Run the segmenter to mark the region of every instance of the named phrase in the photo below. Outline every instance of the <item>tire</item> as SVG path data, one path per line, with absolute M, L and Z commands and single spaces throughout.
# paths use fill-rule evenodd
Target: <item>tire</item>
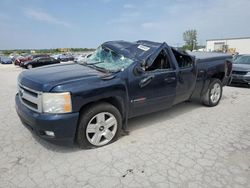
M 88 106 L 88 109 L 84 111 L 81 115 L 76 135 L 76 141 L 80 148 L 87 149 L 99 147 L 109 144 L 117 140 L 120 135 L 121 131 L 122 123 L 122 118 L 120 113 L 118 109 L 112 105 L 108 103 L 103 102 L 103 103 L 96 104 Z
M 27 69 L 32 69 L 33 67 L 30 63 L 27 67 Z
M 221 81 L 218 79 L 213 79 L 209 85 L 209 86 L 205 94 L 203 95 L 202 100 L 203 104 L 210 107 L 216 106 L 220 101 L 220 98 L 221 100 L 223 90 Z

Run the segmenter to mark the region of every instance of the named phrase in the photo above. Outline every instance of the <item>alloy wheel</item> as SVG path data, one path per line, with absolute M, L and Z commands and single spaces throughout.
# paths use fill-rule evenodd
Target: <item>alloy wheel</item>
M 213 103 L 217 103 L 219 100 L 221 96 L 221 86 L 217 83 L 215 83 L 212 88 L 210 92 L 210 98 L 212 102 Z
M 86 136 L 88 141 L 93 145 L 98 146 L 102 146 L 110 142 L 114 137 L 117 131 L 117 121 L 114 115 L 108 112 L 103 112 L 96 114 L 88 123 L 88 124 L 86 128 Z

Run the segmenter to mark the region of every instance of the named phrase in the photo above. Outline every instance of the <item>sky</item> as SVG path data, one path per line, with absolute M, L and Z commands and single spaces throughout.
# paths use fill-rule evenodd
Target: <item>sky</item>
M 129 41 L 144 40 L 149 40 L 161 42 L 166 42 L 170 45 L 175 46 L 179 46 L 183 45 L 183 32 L 189 29 L 196 29 L 198 33 L 198 43 L 204 44 L 207 39 L 217 38 L 240 37 L 250 37 L 250 0 L 70 0 L 0 0 L 0 49 L 24 49 L 59 48 L 95 48 L 105 41 L 116 40 L 125 40 Z

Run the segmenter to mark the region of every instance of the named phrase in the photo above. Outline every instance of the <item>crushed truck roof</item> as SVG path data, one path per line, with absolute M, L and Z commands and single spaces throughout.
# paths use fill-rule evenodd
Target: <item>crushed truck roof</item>
M 136 60 L 145 60 L 150 56 L 156 53 L 158 54 L 162 49 L 164 47 L 168 45 L 164 42 L 164 43 L 153 42 L 144 40 L 140 40 L 140 41 L 133 42 L 121 41 L 112 41 L 106 42 L 102 45 L 113 50 L 117 53 L 124 55 L 126 57 Z

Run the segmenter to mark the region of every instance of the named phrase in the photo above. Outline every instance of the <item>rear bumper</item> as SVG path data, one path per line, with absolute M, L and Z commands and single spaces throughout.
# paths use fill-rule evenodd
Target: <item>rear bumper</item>
M 80 113 L 60 114 L 52 114 L 38 113 L 31 110 L 22 104 L 17 94 L 15 98 L 16 106 L 16 110 L 23 124 L 30 130 L 40 137 L 48 141 L 50 141 L 56 143 L 73 143 L 74 141 L 77 125 L 79 114 Z M 50 131 L 54 132 L 55 136 L 53 137 L 45 135 L 45 131 Z

